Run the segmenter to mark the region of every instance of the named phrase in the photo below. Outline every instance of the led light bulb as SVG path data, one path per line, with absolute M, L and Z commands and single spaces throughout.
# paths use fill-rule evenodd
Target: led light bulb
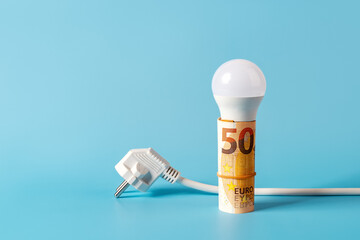
M 227 62 L 221 65 L 214 74 L 212 82 L 212 88 L 215 99 L 219 107 L 222 120 L 247 121 L 251 121 L 256 119 L 257 110 L 265 93 L 266 85 L 265 77 L 259 67 L 253 63 L 249 61 L 241 59 L 236 59 Z
M 255 122 L 257 111 L 265 93 L 266 87 L 266 83 L 265 78 L 261 70 L 253 63 L 249 61 L 240 59 L 236 59 L 227 62 L 220 66 L 215 73 L 212 82 L 212 88 L 215 99 L 219 107 L 221 117 L 218 121 L 218 167 L 219 187 L 219 210 L 230 213 L 242 213 L 254 211 L 254 192 L 255 188 L 254 184 L 255 176 Z

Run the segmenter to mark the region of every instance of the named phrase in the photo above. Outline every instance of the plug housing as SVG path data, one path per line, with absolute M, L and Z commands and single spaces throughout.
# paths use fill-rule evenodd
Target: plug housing
M 171 165 L 152 148 L 148 148 L 146 149 L 133 149 L 129 151 L 115 167 L 116 170 L 125 180 L 127 182 L 140 191 L 144 192 L 148 190 L 149 188 L 158 177 L 163 175 L 164 171 Z

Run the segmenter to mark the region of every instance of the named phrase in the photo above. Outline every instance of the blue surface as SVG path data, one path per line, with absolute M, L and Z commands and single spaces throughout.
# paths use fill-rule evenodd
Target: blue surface
M 358 70 L 360 50 L 359 13 L 360 4 L 356 1 L 177 1 L 5 1 L 0 3 L 0 206 L 0 239 L 198 239 L 326 239 L 358 238 L 359 197 L 256 197 L 256 212 L 235 216 L 218 212 L 216 195 L 204 194 L 159 180 L 148 193 L 138 193 L 131 189 L 120 199 L 113 199 L 113 191 L 122 180 L 113 167 L 130 148 L 153 147 L 186 177 L 216 185 L 217 152 L 216 121 L 219 113 L 211 92 L 211 77 L 219 65 L 232 58 L 244 58 L 255 62 L 263 71 L 267 79 L 267 92 L 259 111 L 257 124 L 256 187 L 360 187 L 359 116 L 359 77 Z

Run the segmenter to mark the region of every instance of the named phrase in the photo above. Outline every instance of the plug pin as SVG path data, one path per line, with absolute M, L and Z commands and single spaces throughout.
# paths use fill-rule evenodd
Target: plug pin
M 116 190 L 115 194 L 113 195 L 117 198 L 119 198 L 122 193 L 129 187 L 129 183 L 127 181 L 123 181 Z

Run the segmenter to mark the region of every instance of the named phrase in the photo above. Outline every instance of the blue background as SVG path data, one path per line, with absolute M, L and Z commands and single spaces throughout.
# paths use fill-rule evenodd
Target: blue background
M 217 140 L 216 123 L 219 113 L 211 92 L 211 78 L 218 66 L 231 59 L 242 58 L 255 62 L 263 71 L 267 79 L 267 93 L 259 110 L 257 124 L 256 187 L 360 187 L 359 118 L 359 94 L 360 16 L 358 12 L 360 5 L 357 1 L 265 1 L 5 1 L 0 4 L 0 239 L 190 239 L 298 239 L 311 238 L 334 239 L 356 237 L 360 210 L 360 197 L 256 197 L 256 211 L 250 214 L 232 215 L 219 212 L 217 208 L 217 196 L 187 189 L 179 185 L 171 185 L 160 179 L 148 193 L 139 193 L 130 187 L 122 199 L 114 199 L 113 192 L 123 179 L 114 171 L 114 165 L 132 148 L 153 147 L 187 178 L 217 185 Z

